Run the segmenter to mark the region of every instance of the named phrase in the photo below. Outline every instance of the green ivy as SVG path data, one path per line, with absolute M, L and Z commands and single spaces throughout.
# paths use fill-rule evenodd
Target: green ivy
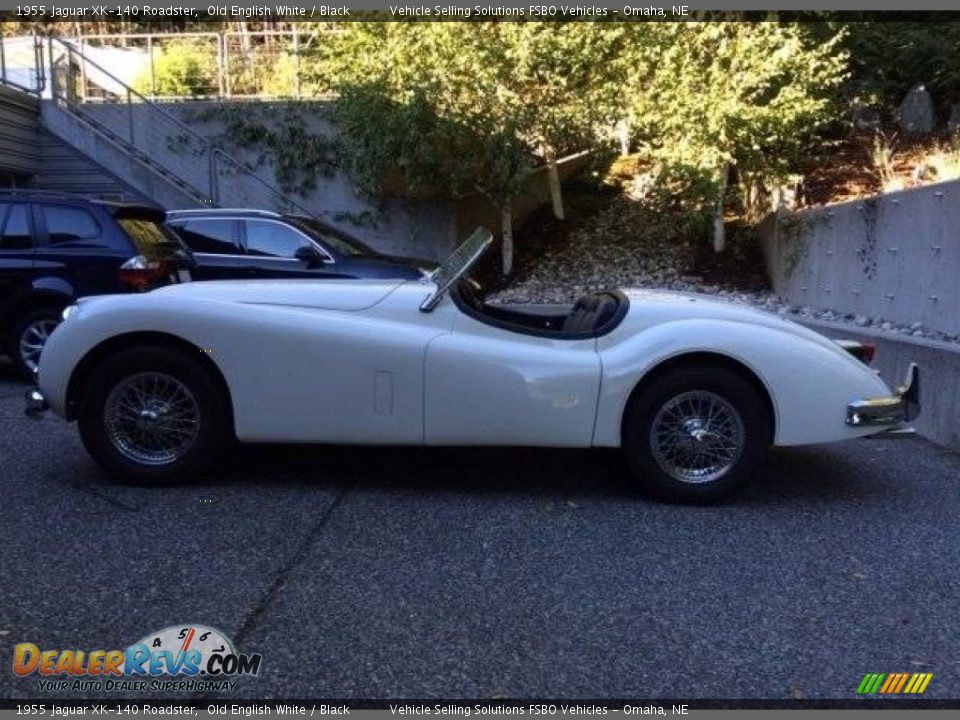
M 316 189 L 319 178 L 332 176 L 338 167 L 339 145 L 336 139 L 310 131 L 304 118 L 305 113 L 324 114 L 324 105 L 316 103 L 301 103 L 296 106 L 285 105 L 279 111 L 276 104 L 264 106 L 244 105 L 222 105 L 197 113 L 195 119 L 202 122 L 218 121 L 224 125 L 224 132 L 218 140 L 228 151 L 240 150 L 257 153 L 256 166 L 267 164 L 273 168 L 277 184 L 282 191 L 306 196 Z

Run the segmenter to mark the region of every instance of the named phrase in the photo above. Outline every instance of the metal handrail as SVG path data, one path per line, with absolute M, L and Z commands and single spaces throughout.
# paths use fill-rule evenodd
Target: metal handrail
M 82 63 L 88 64 L 123 89 L 126 96 L 126 103 L 130 116 L 130 135 L 129 146 L 134 148 L 133 101 L 134 96 L 140 100 L 137 104 L 162 117 L 195 141 L 199 147 L 196 156 L 208 155 L 207 177 L 209 182 L 209 192 L 205 193 L 182 178 L 161 163 L 157 163 L 163 170 L 194 191 L 196 195 L 201 197 L 208 196 L 214 204 L 219 204 L 220 198 L 218 183 L 218 163 L 225 164 L 242 173 L 248 180 L 252 180 L 283 203 L 311 217 L 316 217 L 315 213 L 298 203 L 276 187 L 259 176 L 245 163 L 217 145 L 207 137 L 193 129 L 157 103 L 149 99 L 129 86 L 99 64 L 88 58 L 73 43 L 57 38 L 49 37 L 49 50 L 52 64 L 54 43 L 61 45 L 69 53 L 75 53 Z M 68 105 L 75 106 L 68 98 L 57 98 L 65 101 Z M 83 114 L 77 111 L 78 117 Z
M 78 54 L 83 62 L 93 67 L 125 90 L 129 103 L 130 96 L 135 96 L 154 111 L 160 114 L 207 146 L 214 146 L 208 138 L 194 130 L 157 104 L 128 85 L 102 66 L 89 58 L 79 49 L 70 42 L 50 36 L 49 40 L 51 45 L 55 42 Z
M 292 30 L 262 30 L 245 32 L 225 31 L 221 32 L 80 34 L 70 40 L 84 53 L 84 48 L 131 47 L 145 48 L 150 58 L 150 98 L 208 100 L 216 98 L 242 97 L 250 99 L 258 99 L 286 97 L 301 97 L 303 84 L 306 80 L 301 65 L 301 55 L 319 42 L 322 35 L 333 35 L 340 31 L 335 24 L 320 31 L 300 32 L 295 23 Z M 157 94 L 153 51 L 168 41 L 180 41 L 184 40 L 209 42 L 213 44 L 206 48 L 216 54 L 216 79 L 209 77 L 200 89 L 196 87 L 187 95 Z M 247 54 L 255 44 L 262 47 L 262 41 L 273 42 L 277 40 L 284 46 L 278 49 L 295 57 L 297 63 L 294 80 L 295 87 L 286 92 L 265 92 L 262 86 L 257 89 L 242 88 L 238 91 L 231 87 L 233 72 L 230 47 L 233 42 L 242 41 L 245 49 L 239 56 L 241 63 L 250 59 Z M 331 94 L 312 92 L 312 97 Z M 254 84 L 264 80 L 253 77 Z M 252 81 L 248 76 L 244 83 Z M 253 50 L 254 55 L 259 51 Z
M 291 207 L 299 210 L 309 216 L 318 219 L 317 215 L 312 211 L 298 203 L 282 191 L 263 179 L 252 171 L 246 164 L 215 145 L 210 146 L 214 157 L 222 157 L 228 162 L 244 171 L 248 177 L 261 185 L 266 189 L 276 194 L 280 199 Z
M 45 88 L 46 84 L 44 60 L 44 55 L 42 51 L 42 46 L 34 32 L 33 37 L 34 65 L 33 69 L 34 77 L 32 86 L 26 85 L 9 78 L 6 54 L 6 38 L 0 38 L 0 83 L 17 89 L 33 95 L 40 96 Z

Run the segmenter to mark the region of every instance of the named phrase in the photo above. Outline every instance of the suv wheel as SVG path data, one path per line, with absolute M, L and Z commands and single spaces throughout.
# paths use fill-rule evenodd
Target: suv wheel
M 48 338 L 61 320 L 61 311 L 58 307 L 48 306 L 29 311 L 20 317 L 13 325 L 10 341 L 9 354 L 19 372 L 25 379 L 33 381 L 39 364 L 42 351 Z

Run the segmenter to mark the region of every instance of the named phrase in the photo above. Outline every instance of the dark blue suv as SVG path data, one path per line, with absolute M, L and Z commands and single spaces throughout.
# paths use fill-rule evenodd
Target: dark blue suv
M 3 348 L 26 379 L 32 378 L 46 339 L 59 322 L 63 309 L 81 296 L 146 290 L 183 279 L 192 261 L 178 237 L 163 225 L 165 214 L 161 209 L 147 205 L 98 201 L 79 196 L 28 190 L 0 190 L 0 338 Z
M 191 250 L 196 264 L 191 270 L 195 280 L 262 278 L 309 278 L 313 279 L 376 278 L 419 279 L 438 265 L 432 261 L 386 255 L 371 249 L 353 236 L 310 217 L 245 209 L 194 209 L 167 212 L 167 225 L 173 228 Z

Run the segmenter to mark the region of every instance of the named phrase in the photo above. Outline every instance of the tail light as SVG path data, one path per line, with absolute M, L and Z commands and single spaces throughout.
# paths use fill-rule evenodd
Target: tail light
M 873 343 L 869 343 L 854 341 L 839 341 L 839 344 L 850 354 L 865 364 L 871 364 L 875 355 L 876 348 Z
M 142 255 L 138 255 L 123 263 L 120 267 L 120 282 L 133 289 L 140 291 L 149 289 L 157 284 L 169 275 L 170 269 L 166 262 L 154 260 L 148 260 Z

